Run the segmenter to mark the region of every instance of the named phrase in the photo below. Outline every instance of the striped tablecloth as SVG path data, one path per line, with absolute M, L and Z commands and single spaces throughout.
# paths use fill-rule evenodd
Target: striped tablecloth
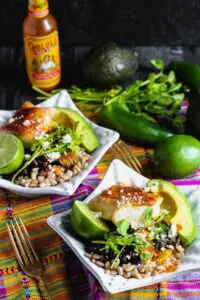
M 5 190 L 0 190 L 0 299 L 18 300 L 25 299 L 37 300 L 42 299 L 37 285 L 36 281 L 25 275 L 19 267 L 15 258 L 10 242 L 6 228 L 6 221 L 17 216 L 22 218 L 30 234 L 33 243 L 43 262 L 49 290 L 53 300 L 79 300 L 87 299 L 91 300 L 112 299 L 128 299 L 135 300 L 152 299 L 171 300 L 186 299 L 195 300 L 200 299 L 200 273 L 196 272 L 185 274 L 170 281 L 165 281 L 155 285 L 115 295 L 105 295 L 94 278 L 84 270 L 81 264 L 71 251 L 62 240 L 46 223 L 46 219 L 53 214 L 61 212 L 70 208 L 74 199 L 83 199 L 89 195 L 94 188 L 101 180 L 114 157 L 112 148 L 104 157 L 83 183 L 73 197 L 56 196 L 44 197 L 36 199 L 26 199 L 22 197 L 11 194 Z M 147 149 L 132 147 L 132 152 L 136 155 L 143 165 L 145 170 L 145 175 L 150 176 L 151 160 L 151 150 Z M 183 180 L 172 181 L 177 185 L 200 184 L 200 169 L 195 174 Z

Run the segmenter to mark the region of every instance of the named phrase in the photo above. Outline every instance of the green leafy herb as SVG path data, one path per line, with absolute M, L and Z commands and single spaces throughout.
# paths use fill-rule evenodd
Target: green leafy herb
M 173 129 L 177 132 L 183 132 L 185 119 L 181 118 L 176 119 L 179 114 L 180 108 L 185 96 L 185 92 L 189 92 L 187 88 L 177 81 L 176 75 L 172 70 L 168 73 L 164 73 L 164 62 L 159 59 L 150 60 L 150 64 L 159 72 L 151 73 L 144 81 L 138 80 L 129 85 L 123 89 L 119 86 L 115 86 L 107 90 L 101 90 L 93 88 L 89 88 L 81 89 L 74 85 L 68 89 L 68 91 L 71 97 L 80 108 L 84 111 L 99 111 L 103 105 L 108 105 L 112 103 L 126 103 L 129 107 L 131 112 L 147 119 L 153 122 L 157 122 L 160 115 L 164 118 L 168 118 L 167 126 Z M 32 88 L 40 93 L 44 96 L 37 99 L 43 100 L 52 96 L 55 92 L 51 93 L 47 93 L 35 87 Z
M 105 240 L 99 241 L 93 241 L 93 243 L 98 243 L 103 245 L 105 246 L 101 249 L 104 250 L 104 249 L 108 250 L 112 249 L 116 254 L 119 254 L 123 246 L 128 246 L 126 245 L 133 246 L 133 249 L 137 252 L 139 252 L 141 248 L 143 248 L 147 243 L 143 238 L 138 236 L 134 234 L 130 234 L 125 236 L 123 236 L 116 231 L 114 231 L 112 232 L 106 233 L 104 237 Z
M 147 226 L 151 223 L 152 219 L 153 209 L 151 208 L 146 208 L 143 215 L 144 217 L 144 225 Z
M 117 230 L 117 232 L 123 236 L 127 236 L 127 231 L 130 225 L 128 221 L 126 220 L 122 220 L 120 221 L 116 224 Z
M 160 212 L 158 217 L 155 222 L 158 223 L 163 220 L 167 221 L 170 220 L 171 217 L 170 212 L 170 211 L 166 209 L 162 209 Z
M 159 59 L 153 59 L 155 60 L 151 60 L 150 62 L 153 67 L 159 70 L 163 71 L 164 69 L 164 64 L 163 60 Z
M 115 259 L 113 263 L 114 264 L 117 259 L 123 251 L 126 246 L 131 246 L 133 247 L 133 251 L 137 252 L 139 254 L 144 253 L 144 258 L 145 256 L 145 252 L 146 252 L 145 248 L 148 244 L 148 242 L 144 240 L 144 238 L 138 234 L 132 233 L 134 234 L 128 234 L 127 232 L 129 224 L 127 220 L 123 220 L 117 223 L 116 231 L 112 231 L 105 234 L 104 239 L 104 240 L 93 241 L 92 243 L 95 243 L 102 244 L 102 251 L 105 250 L 109 251 L 112 250 L 116 255 Z
M 152 258 L 153 256 L 153 254 L 148 251 L 144 251 L 144 252 L 140 254 L 140 257 L 142 261 L 146 261 Z

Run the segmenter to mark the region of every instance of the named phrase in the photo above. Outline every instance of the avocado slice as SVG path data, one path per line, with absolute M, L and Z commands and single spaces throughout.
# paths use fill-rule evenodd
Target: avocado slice
M 161 208 L 168 209 L 171 213 L 172 218 L 171 218 L 170 222 L 175 223 L 181 225 L 182 229 L 179 232 L 179 234 L 183 244 L 186 246 L 191 244 L 194 239 L 196 235 L 196 225 L 193 218 L 191 206 L 189 201 L 179 189 L 174 185 L 166 181 L 157 179 L 147 181 L 147 185 L 151 190 L 152 192 L 159 193 L 164 199 L 162 205 L 161 203 Z
M 54 120 L 60 125 L 61 125 L 65 127 L 74 128 L 76 132 L 80 135 L 82 140 L 82 144 L 88 152 L 92 152 L 99 146 L 99 142 L 98 138 L 96 134 L 93 130 L 88 122 L 77 112 L 71 109 L 67 108 L 56 108 L 57 113 L 55 118 Z

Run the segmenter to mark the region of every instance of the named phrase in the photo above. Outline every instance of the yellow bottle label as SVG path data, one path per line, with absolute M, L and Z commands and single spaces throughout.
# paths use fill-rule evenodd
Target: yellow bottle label
M 33 85 L 35 85 L 41 88 L 49 88 L 59 83 L 61 75 L 60 57 L 59 42 L 58 33 L 59 32 L 55 31 L 49 35 L 41 37 L 27 36 L 24 37 L 24 43 L 26 62 L 26 66 L 29 79 Z
M 48 1 L 46 0 L 29 0 L 29 8 L 28 6 L 29 15 L 35 18 L 40 18 L 46 16 L 49 12 L 48 5 Z

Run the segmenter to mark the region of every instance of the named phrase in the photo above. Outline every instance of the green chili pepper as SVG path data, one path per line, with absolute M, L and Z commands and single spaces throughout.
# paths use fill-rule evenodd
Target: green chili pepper
M 138 143 L 147 146 L 152 146 L 157 143 L 174 134 L 162 128 L 158 125 L 147 120 L 139 116 L 137 116 L 131 113 L 128 108 L 125 104 L 114 103 L 102 108 L 100 115 L 100 123 L 119 132 L 121 136 L 121 138 L 127 141 L 134 143 Z
M 191 94 L 195 94 L 200 95 L 200 67 L 196 65 L 189 62 L 183 61 L 178 61 L 176 62 L 172 62 L 170 66 L 170 67 L 176 74 L 179 80 L 181 80 L 190 90 Z

